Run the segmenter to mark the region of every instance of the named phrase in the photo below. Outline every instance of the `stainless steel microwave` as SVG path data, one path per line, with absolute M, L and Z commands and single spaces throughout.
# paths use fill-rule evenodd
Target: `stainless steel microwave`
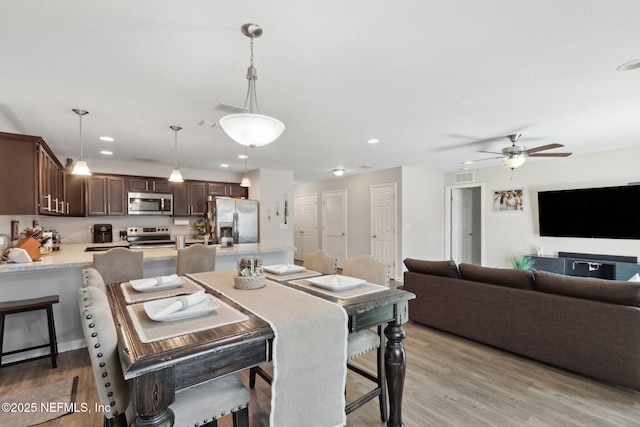
M 129 192 L 127 201 L 128 203 L 128 215 L 173 215 L 173 199 L 172 194 L 144 193 L 133 192 Z

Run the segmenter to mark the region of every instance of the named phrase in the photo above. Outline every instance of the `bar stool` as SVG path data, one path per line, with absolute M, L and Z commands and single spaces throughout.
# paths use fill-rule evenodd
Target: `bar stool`
M 53 312 L 53 304 L 59 303 L 59 295 L 51 295 L 37 298 L 21 300 L 0 302 L 0 367 L 48 357 L 50 355 L 39 356 L 3 365 L 2 364 L 2 357 L 4 356 L 46 347 L 50 347 L 50 353 L 52 368 L 57 368 L 57 363 L 56 358 L 58 351 Z M 3 352 L 4 334 L 5 316 L 11 314 L 27 312 L 36 310 L 46 310 L 47 316 L 49 339 L 48 343 L 8 352 Z

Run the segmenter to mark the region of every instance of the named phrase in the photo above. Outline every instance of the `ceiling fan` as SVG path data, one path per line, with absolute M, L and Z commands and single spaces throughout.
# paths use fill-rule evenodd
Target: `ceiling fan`
M 571 155 L 573 153 L 562 152 L 542 153 L 542 151 L 564 147 L 564 145 L 555 143 L 553 144 L 549 144 L 529 149 L 523 146 L 516 145 L 519 139 L 522 135 L 520 133 L 516 133 L 505 136 L 511 141 L 512 145 L 504 148 L 499 152 L 494 152 L 481 150 L 477 152 L 496 154 L 501 155 L 498 157 L 494 157 L 480 160 L 503 159 L 503 163 L 506 168 L 514 169 L 519 167 L 525 162 L 527 157 L 566 157 Z

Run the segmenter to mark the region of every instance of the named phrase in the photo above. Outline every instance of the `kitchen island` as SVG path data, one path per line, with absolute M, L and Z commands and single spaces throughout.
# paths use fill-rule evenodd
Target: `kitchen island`
M 61 251 L 42 256 L 40 260 L 29 263 L 12 263 L 0 264 L 0 300 L 6 301 L 40 297 L 55 294 L 60 295 L 60 302 L 53 307 L 59 351 L 64 352 L 85 346 L 84 337 L 79 317 L 77 298 L 77 290 L 82 286 L 81 269 L 91 266 L 94 252 L 85 252 L 86 247 L 96 246 L 96 244 L 63 244 Z M 8 315 L 5 323 L 4 352 L 42 344 L 48 339 L 46 317 L 39 311 Z M 235 269 L 238 257 L 262 257 L 264 265 L 292 263 L 294 247 L 290 246 L 267 244 L 237 244 L 232 247 L 222 247 L 216 244 L 216 270 Z M 177 251 L 173 248 L 150 248 L 141 250 L 144 255 L 144 277 L 150 277 L 172 274 L 176 271 Z M 43 354 L 48 350 L 38 349 L 30 352 L 3 357 L 3 364 Z M 114 242 L 112 246 L 123 246 L 123 242 Z

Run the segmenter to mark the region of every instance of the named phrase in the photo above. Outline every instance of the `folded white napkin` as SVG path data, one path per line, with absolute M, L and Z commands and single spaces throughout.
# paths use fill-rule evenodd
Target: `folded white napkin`
M 178 280 L 178 275 L 176 274 L 165 276 L 160 276 L 152 278 L 136 279 L 130 281 L 131 285 L 137 288 L 137 289 L 146 288 L 152 287 L 160 285 L 174 282 Z
M 277 267 L 276 271 L 279 273 L 283 273 L 288 271 L 289 270 L 289 266 L 286 264 L 284 264 Z
M 205 300 L 206 296 L 204 290 L 200 290 L 200 291 L 186 296 L 180 297 L 166 307 L 159 310 L 155 313 L 154 317 L 161 317 L 169 315 L 197 304 Z

